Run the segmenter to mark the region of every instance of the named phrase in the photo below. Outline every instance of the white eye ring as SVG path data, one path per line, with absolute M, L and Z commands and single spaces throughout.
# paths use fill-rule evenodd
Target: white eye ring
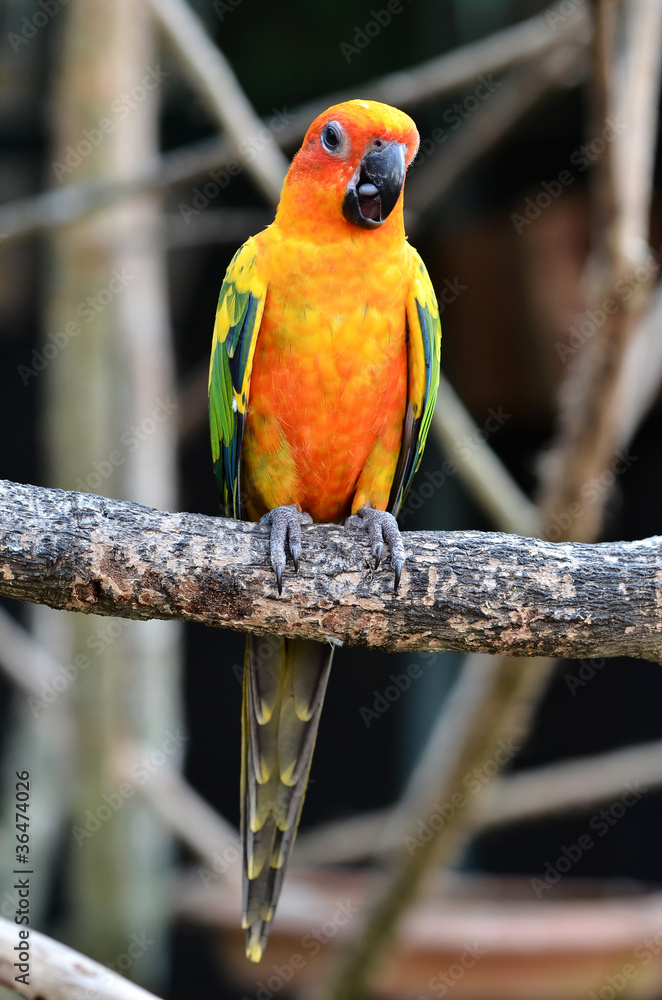
M 329 121 L 323 128 L 321 132 L 320 139 L 322 145 L 325 150 L 332 155 L 340 152 L 344 144 L 345 132 L 341 125 L 335 121 Z

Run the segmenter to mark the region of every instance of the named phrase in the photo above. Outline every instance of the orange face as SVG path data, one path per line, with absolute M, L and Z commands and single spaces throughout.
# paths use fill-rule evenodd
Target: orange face
M 357 230 L 367 231 L 402 226 L 401 200 L 405 173 L 418 148 L 419 136 L 413 121 L 403 112 L 377 102 L 354 100 L 330 107 L 312 123 L 287 175 L 278 214 L 278 223 L 289 229 L 324 231 L 324 239 L 345 238 Z

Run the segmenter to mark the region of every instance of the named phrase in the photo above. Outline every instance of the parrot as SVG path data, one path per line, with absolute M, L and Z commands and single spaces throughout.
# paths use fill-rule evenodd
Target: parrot
M 419 136 L 413 120 L 402 111 L 379 102 L 356 99 L 331 106 L 312 122 L 288 170 L 273 223 L 243 244 L 230 262 L 219 295 L 213 333 L 209 377 L 210 432 L 213 462 L 227 517 L 261 522 L 269 527 L 269 556 L 280 596 L 289 551 L 295 573 L 300 567 L 303 525 L 322 522 L 345 523 L 368 533 L 377 570 L 385 544 L 389 545 L 396 593 L 406 555 L 396 516 L 420 462 L 434 409 L 439 380 L 441 330 L 439 308 L 424 262 L 405 236 L 403 209 L 404 174 L 418 150 Z M 248 960 L 261 961 L 299 823 L 333 652 L 333 645 L 305 640 L 248 635 L 243 672 L 241 779 L 240 783 L 243 880 L 243 920 Z

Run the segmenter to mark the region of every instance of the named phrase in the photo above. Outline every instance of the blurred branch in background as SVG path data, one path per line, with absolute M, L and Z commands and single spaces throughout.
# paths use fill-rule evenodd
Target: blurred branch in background
M 530 820 L 565 811 L 584 810 L 614 798 L 628 782 L 639 782 L 648 789 L 662 787 L 662 741 L 656 741 L 533 769 L 491 782 L 482 797 L 476 820 L 477 826 L 485 828 Z M 396 806 L 325 824 L 301 833 L 297 839 L 294 859 L 297 867 L 349 863 L 386 854 L 400 847 L 413 815 L 421 814 L 420 794 L 430 783 L 429 769 L 437 767 L 444 754 L 444 726 L 438 727 Z M 238 848 L 238 830 L 217 814 L 174 768 L 165 765 L 139 788 L 164 823 L 178 839 L 208 864 L 228 847 Z M 42 711 L 50 707 L 51 692 L 57 693 L 57 679 L 67 675 L 65 669 L 32 636 L 0 608 L 0 667 L 23 695 Z M 127 744 L 118 750 L 115 765 L 116 781 L 130 780 L 131 770 L 143 751 L 135 745 Z M 240 868 L 229 866 L 225 874 L 237 891 L 240 883 Z
M 649 790 L 662 787 L 662 741 L 653 741 L 601 754 L 523 771 L 490 782 L 481 797 L 475 821 L 477 830 L 534 820 L 567 812 L 583 812 L 617 797 L 628 782 L 640 784 Z M 359 815 L 350 819 L 322 824 L 299 835 L 295 849 L 294 860 L 296 866 L 304 869 L 321 865 L 350 864 L 391 853 L 401 848 L 404 835 L 410 832 L 412 816 L 423 816 L 416 789 L 416 774 L 395 806 Z M 430 786 L 427 774 L 422 774 L 422 788 Z
M 446 454 L 453 454 L 453 462 L 467 490 L 485 513 L 497 530 L 524 535 L 536 535 L 537 509 L 520 488 L 494 451 L 481 439 L 479 429 L 448 381 L 442 374 L 440 378 L 438 398 L 432 420 L 431 431 Z M 476 441 L 476 446 L 469 449 L 456 449 L 457 442 Z
M 41 922 L 48 911 L 51 890 L 50 877 L 54 871 L 72 800 L 71 774 L 74 770 L 74 740 L 73 719 L 66 693 L 70 683 L 51 652 L 4 610 L 0 608 L 0 666 L 16 686 L 18 695 L 10 704 L 10 711 L 5 730 L 5 759 L 22 768 L 27 764 L 31 766 L 30 866 L 41 875 L 31 886 L 31 917 L 35 923 Z M 3 781 L 1 800 L 0 844 L 9 845 L 16 843 L 15 781 Z M 17 912 L 19 900 L 16 888 L 15 855 L 6 850 L 0 859 L 0 877 L 7 890 L 3 897 Z
M 405 217 L 407 233 L 414 239 L 429 226 L 435 217 L 434 210 L 456 184 L 465 177 L 467 172 L 503 140 L 544 98 L 561 87 L 576 84 L 582 79 L 588 40 L 586 26 L 582 24 L 583 30 L 565 44 L 558 40 L 557 47 L 540 58 L 513 71 L 502 81 L 490 96 L 489 113 L 475 115 L 466 122 L 456 136 L 448 145 L 439 163 L 434 157 L 424 163 L 410 175 L 407 187 Z
M 555 32 L 550 32 L 547 17 L 543 14 L 405 71 L 400 71 L 363 84 L 364 97 L 410 108 L 426 103 L 476 80 L 479 75 L 494 73 L 542 56 L 567 42 L 586 44 L 589 23 L 585 9 L 578 5 Z M 153 158 L 130 178 L 88 178 L 52 191 L 0 207 L 0 231 L 3 235 L 3 244 L 83 217 L 118 200 L 149 191 L 160 193 L 209 173 L 226 167 L 234 154 L 233 146 L 227 138 L 209 140 Z M 272 135 L 284 149 L 292 149 L 303 136 L 313 118 L 331 104 L 357 96 L 354 90 L 328 95 L 292 109 L 288 114 L 290 121 Z M 213 90 L 216 78 L 204 76 L 204 67 L 196 66 L 196 81 L 216 104 L 220 95 Z M 267 120 L 258 120 L 253 136 L 269 125 Z M 187 11 L 187 23 L 196 16 Z M 208 66 L 215 67 L 213 58 Z

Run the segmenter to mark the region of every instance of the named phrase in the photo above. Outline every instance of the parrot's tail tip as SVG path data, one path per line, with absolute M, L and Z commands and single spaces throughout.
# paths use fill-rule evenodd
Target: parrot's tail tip
M 248 929 L 246 935 L 246 956 L 248 960 L 254 963 L 258 963 L 262 960 L 264 948 L 264 938 L 260 933 L 260 929 L 259 925 L 254 925 Z

